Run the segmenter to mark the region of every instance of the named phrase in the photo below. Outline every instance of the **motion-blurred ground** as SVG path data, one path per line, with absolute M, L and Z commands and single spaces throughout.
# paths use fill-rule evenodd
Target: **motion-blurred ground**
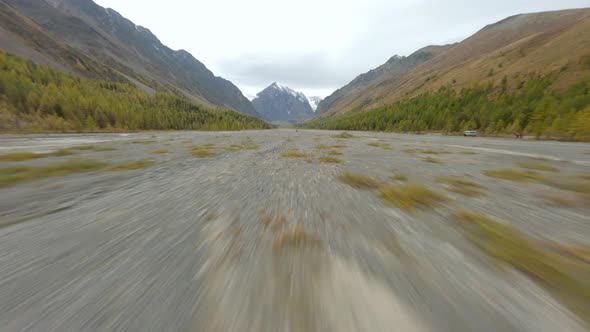
M 91 135 L 3 136 L 0 141 L 0 273 L 0 331 L 580 331 L 587 328 L 583 319 L 589 308 L 590 210 L 590 146 L 586 144 L 498 139 L 364 133 L 348 135 L 328 131 L 274 130 L 246 132 L 181 132 Z

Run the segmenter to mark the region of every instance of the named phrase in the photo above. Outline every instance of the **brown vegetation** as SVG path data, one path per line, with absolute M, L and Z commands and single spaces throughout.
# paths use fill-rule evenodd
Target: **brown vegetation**
M 342 161 L 343 160 L 330 156 L 326 155 L 318 158 L 318 161 L 322 163 L 341 163 Z
M 448 199 L 443 195 L 432 191 L 421 185 L 415 184 L 409 184 L 405 185 L 384 185 L 380 186 L 380 196 L 384 201 L 387 204 L 396 206 L 405 211 L 413 214 L 417 208 L 426 208 L 436 206 Z
M 155 163 L 153 161 L 145 160 L 139 160 L 137 161 L 131 161 L 119 164 L 109 168 L 108 170 L 114 172 L 120 171 L 137 170 L 146 168 L 151 166 Z
M 561 253 L 542 245 L 511 226 L 496 221 L 484 215 L 468 211 L 460 211 L 452 217 L 464 231 L 468 239 L 485 253 L 496 259 L 510 265 L 528 275 L 555 294 L 566 304 L 587 321 L 590 317 L 590 285 L 585 281 L 590 280 L 590 270 L 587 260 L 587 247 L 585 250 L 571 249 L 562 245 L 558 247 Z
M 57 157 L 73 155 L 73 153 L 68 150 L 57 150 L 59 151 L 44 153 L 22 152 L 17 152 L 4 154 L 0 155 L 0 161 L 12 161 L 16 162 L 21 161 L 25 161 L 35 159 L 51 157 Z
M 534 163 L 530 163 L 522 162 L 524 163 L 520 163 L 516 164 L 518 167 L 527 169 L 540 171 L 557 172 L 560 170 L 552 166 L 542 164 Z
M 517 182 L 528 182 L 540 180 L 543 177 L 537 173 L 530 171 L 522 171 L 510 169 L 502 169 L 500 170 L 488 170 L 483 172 L 484 175 L 491 177 Z
M 437 181 L 445 184 L 445 188 L 449 191 L 453 192 L 458 193 L 465 196 L 481 196 L 485 194 L 481 190 L 483 187 L 476 183 L 468 179 L 459 177 L 441 176 L 436 179 Z
M 349 172 L 345 172 L 337 177 L 338 180 L 354 188 L 361 189 L 365 189 L 370 190 L 378 188 L 380 184 L 378 180 L 374 178 L 358 174 L 354 174 Z
M 78 160 L 76 161 L 71 161 L 45 166 L 33 167 L 35 166 L 18 166 L 3 168 L 0 169 L 0 187 L 6 187 L 22 183 L 41 179 L 49 177 L 61 176 L 69 174 L 95 171 L 102 168 L 107 164 L 89 160 Z

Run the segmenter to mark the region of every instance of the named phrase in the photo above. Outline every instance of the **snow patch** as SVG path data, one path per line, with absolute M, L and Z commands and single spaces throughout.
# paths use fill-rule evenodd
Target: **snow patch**
M 276 82 L 274 82 L 271 86 L 271 88 L 287 93 L 295 97 L 297 97 L 297 96 L 299 93 L 295 91 L 288 87 L 282 85 Z
M 319 104 L 322 100 L 322 98 L 321 97 L 313 96 L 307 98 L 313 111 L 316 112 L 317 108 Z

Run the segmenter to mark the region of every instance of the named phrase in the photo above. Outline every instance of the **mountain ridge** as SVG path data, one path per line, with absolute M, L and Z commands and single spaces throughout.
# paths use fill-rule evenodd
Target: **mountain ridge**
M 408 71 L 414 67 L 449 49 L 452 45 L 435 46 L 431 45 L 418 50 L 407 57 L 396 55 L 392 56 L 387 62 L 380 66 L 356 77 L 349 83 L 336 91 L 324 99 L 318 106 L 316 113 L 320 114 L 326 112 L 333 107 L 338 107 L 340 103 L 348 103 L 344 98 L 350 93 L 365 89 L 371 84 L 379 82 L 386 79 L 391 80 L 395 80 L 402 77 Z
M 580 59 L 590 52 L 588 44 L 590 25 L 590 8 L 565 10 L 514 15 L 486 26 L 461 42 L 449 46 L 444 51 L 421 63 L 410 68 L 400 75 L 386 73 L 379 78 L 369 80 L 360 86 L 353 81 L 326 98 L 320 109 L 321 116 L 339 114 L 355 111 L 362 111 L 385 106 L 407 98 L 412 98 L 428 92 L 434 92 L 443 86 L 452 85 L 456 90 L 476 84 L 499 83 L 504 76 L 515 78 L 525 76 L 530 73 L 546 73 L 568 67 L 556 82 L 554 87 L 562 90 L 582 75 L 589 74 L 588 70 L 579 65 Z M 568 35 L 569 29 L 579 29 L 576 36 Z M 351 89 L 351 84 L 357 89 Z
M 185 50 L 173 50 L 166 46 L 147 28 L 136 25 L 114 10 L 101 7 L 90 0 L 2 0 L 2 2 L 29 19 L 41 29 L 62 40 L 70 47 L 132 82 L 145 91 L 151 93 L 161 90 L 185 97 L 204 106 L 225 108 L 252 115 L 258 115 L 250 102 L 233 83 L 215 75 L 203 64 Z M 35 52 L 24 46 L 18 51 L 19 55 L 35 59 L 30 53 Z M 6 49 L 10 38 L 0 38 L 0 47 Z M 14 32 L 15 27 L 7 28 L 0 22 L 1 32 Z M 71 64 L 66 64 L 68 71 L 78 73 Z
M 256 95 L 252 102 L 255 108 L 264 120 L 277 123 L 287 123 L 300 122 L 308 119 L 314 116 L 314 112 L 307 98 L 304 94 L 281 84 L 274 82 Z

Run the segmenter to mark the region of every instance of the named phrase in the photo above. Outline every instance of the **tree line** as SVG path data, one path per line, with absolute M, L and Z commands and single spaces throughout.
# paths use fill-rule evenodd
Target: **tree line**
M 140 130 L 232 130 L 272 128 L 266 122 L 251 116 L 231 111 L 219 109 L 208 109 L 183 98 L 164 93 L 147 94 L 128 83 L 86 79 L 76 76 L 0 51 L 0 131 L 117 131 Z
M 400 101 L 394 104 L 364 112 L 355 112 L 312 120 L 300 126 L 308 128 L 347 130 L 393 131 L 406 132 L 437 131 L 445 133 L 454 133 L 466 130 L 477 130 L 484 134 L 511 134 L 521 132 L 534 135 L 539 138 L 557 138 L 590 141 L 590 85 L 587 79 L 572 85 L 564 93 L 550 92 L 550 87 L 557 78 L 557 74 L 543 76 L 531 75 L 516 82 L 509 82 L 505 76 L 499 84 L 475 85 L 458 91 L 451 85 L 441 87 L 438 91 L 429 93 L 410 99 Z

